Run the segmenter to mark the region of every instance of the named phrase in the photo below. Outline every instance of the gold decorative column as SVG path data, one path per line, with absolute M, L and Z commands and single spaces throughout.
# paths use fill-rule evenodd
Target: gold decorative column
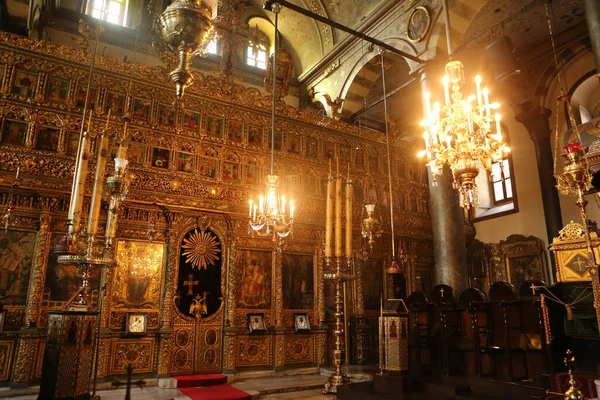
M 34 327 L 37 320 L 43 289 L 50 244 L 50 230 L 51 216 L 49 211 L 43 210 L 40 215 L 40 224 L 39 229 L 36 235 L 36 240 L 28 293 L 27 298 L 24 321 L 24 327 Z
M 225 310 L 223 333 L 223 359 L 222 370 L 226 373 L 235 373 L 235 350 L 237 338 L 236 328 L 234 327 L 235 315 L 235 299 L 238 271 L 241 271 L 242 266 L 238 266 L 237 253 L 237 239 L 233 240 L 233 231 L 236 224 L 229 224 L 227 234 L 227 243 L 230 243 L 228 254 L 227 266 Z
M 285 328 L 283 325 L 283 295 L 282 290 L 275 290 L 275 324 L 273 340 L 274 340 L 274 370 L 280 370 L 284 369 L 284 364 Z M 281 248 L 277 247 L 273 253 L 274 271 L 274 288 L 282 288 L 282 265 Z
M 167 209 L 162 209 L 166 223 L 164 236 L 166 245 L 166 250 L 163 267 L 165 272 L 163 284 L 163 296 L 159 334 L 158 373 L 159 376 L 167 376 L 170 372 L 170 365 L 171 359 L 170 348 L 173 338 L 173 330 L 172 326 L 173 316 L 173 301 L 175 294 L 175 268 L 168 268 L 168 263 L 171 257 L 171 252 L 177 250 L 176 240 L 172 232 L 172 224 L 173 216 Z

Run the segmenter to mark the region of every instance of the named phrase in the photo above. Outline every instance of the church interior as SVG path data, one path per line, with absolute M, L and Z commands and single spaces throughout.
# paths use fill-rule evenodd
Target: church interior
M 277 399 L 592 399 L 600 397 L 600 241 L 597 223 L 600 214 L 600 1 L 594 0 L 8 0 L 0 3 L 0 399 Z

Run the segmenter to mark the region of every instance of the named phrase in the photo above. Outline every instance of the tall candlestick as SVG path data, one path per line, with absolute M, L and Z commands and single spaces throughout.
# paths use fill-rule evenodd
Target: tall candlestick
M 348 259 L 352 258 L 352 252 L 353 248 L 352 243 L 352 206 L 353 202 L 352 195 L 352 183 L 348 177 L 346 184 L 346 241 L 345 245 L 346 249 L 346 256 Z
M 338 173 L 338 178 L 336 179 L 335 192 L 336 197 L 335 200 L 335 257 L 343 257 L 342 246 L 342 184 L 342 180 L 340 179 Z
M 325 247 L 325 257 L 333 257 L 333 217 L 334 195 L 334 181 L 330 170 L 330 175 L 328 179 L 327 186 L 326 213 L 326 224 Z M 331 166 L 331 159 L 330 161 L 330 168 Z
M 98 221 L 100 212 L 102 192 L 102 188 L 104 181 L 104 174 L 108 153 L 108 145 L 109 143 L 107 131 L 106 131 L 101 134 L 101 137 L 99 143 L 95 175 L 88 222 L 87 234 L 90 236 L 97 234 L 98 226 Z

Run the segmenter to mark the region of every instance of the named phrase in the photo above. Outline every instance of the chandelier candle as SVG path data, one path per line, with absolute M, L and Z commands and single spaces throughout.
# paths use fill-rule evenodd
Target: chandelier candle
M 436 177 L 443 172 L 444 165 L 448 165 L 452 171 L 455 188 L 459 190 L 461 207 L 468 209 L 478 205 L 477 187 L 475 180 L 481 168 L 490 172 L 493 163 L 501 160 L 510 149 L 503 143 L 500 123 L 501 117 L 497 112 L 493 117 L 491 110 L 500 107 L 497 103 L 489 103 L 489 89 L 481 87 L 481 76 L 475 77 L 476 95 L 464 97 L 461 90 L 465 82 L 463 64 L 457 60 L 447 63 L 442 81 L 444 89 L 445 105 L 441 106 L 436 102 L 431 106 L 430 93 L 424 92 L 425 120 L 421 123 L 425 130 L 424 135 L 425 149 L 419 153 L 419 157 L 425 157 L 433 177 L 433 184 L 436 184 Z

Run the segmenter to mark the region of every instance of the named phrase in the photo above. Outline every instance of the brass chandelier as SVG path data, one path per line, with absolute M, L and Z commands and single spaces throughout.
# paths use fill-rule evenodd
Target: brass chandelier
M 481 167 L 490 172 L 493 163 L 501 160 L 510 150 L 503 141 L 499 113 L 492 114 L 492 110 L 498 109 L 499 103 L 489 103 L 489 92 L 487 88 L 481 88 L 481 76 L 475 78 L 477 95 L 471 95 L 465 99 L 461 91 L 465 81 L 463 64 L 459 61 L 450 61 L 445 67 L 446 74 L 442 80 L 444 87 L 445 103 L 442 107 L 436 101 L 431 108 L 430 96 L 428 92 L 424 93 L 426 119 L 421 124 L 426 128 L 423 135 L 426 148 L 419 153 L 419 157 L 425 157 L 433 177 L 433 184 L 436 185 L 436 177 L 442 174 L 445 165 L 449 166 L 454 178 L 454 186 L 460 193 L 460 206 L 467 209 L 478 206 L 478 195 L 475 180 Z
M 285 196 L 281 195 L 279 185 L 280 181 L 280 177 L 274 173 L 275 118 L 276 118 L 276 94 L 277 64 L 276 60 L 277 54 L 278 16 L 281 6 L 278 4 L 272 4 L 272 10 L 275 16 L 275 30 L 273 60 L 272 112 L 271 143 L 271 153 L 270 174 L 265 177 L 266 189 L 264 195 L 260 195 L 257 204 L 250 198 L 248 221 L 252 232 L 262 236 L 268 236 L 272 235 L 274 239 L 287 237 L 292 232 L 295 208 L 293 199 L 287 204 Z
M 460 206 L 467 210 L 478 205 L 478 195 L 475 180 L 479 173 L 480 168 L 486 169 L 491 177 L 491 167 L 493 163 L 501 160 L 510 150 L 503 141 L 500 122 L 500 114 L 496 113 L 492 117 L 492 111 L 500 107 L 498 103 L 490 103 L 488 88 L 481 88 L 481 77 L 477 76 L 475 80 L 477 94 L 464 97 L 461 90 L 465 83 L 464 68 L 460 61 L 451 61 L 445 65 L 445 75 L 443 80 L 445 102 L 443 106 L 436 102 L 432 106 L 429 92 L 424 92 L 425 119 L 421 124 L 426 128 L 423 135 L 426 148 L 418 153 L 419 157 L 425 157 L 433 177 L 433 185 L 437 184 L 436 178 L 443 173 L 444 166 L 448 165 L 453 175 L 453 187 L 459 191 Z M 443 0 L 443 5 L 448 55 L 452 57 L 452 48 L 447 0 Z

